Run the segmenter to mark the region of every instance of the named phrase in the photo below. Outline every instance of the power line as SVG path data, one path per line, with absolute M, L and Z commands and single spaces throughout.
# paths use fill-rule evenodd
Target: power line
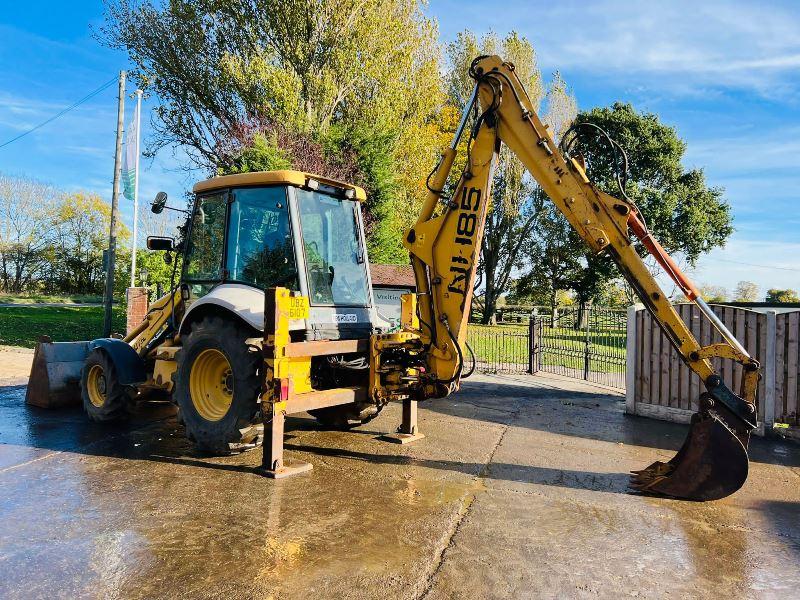
M 732 260 L 728 259 L 718 258 L 711 258 L 708 260 L 715 261 L 720 261 L 742 265 L 760 268 L 764 268 L 782 270 L 796 272 L 800 272 L 800 269 L 796 268 L 783 267 L 771 265 L 764 265 Z
M 64 115 L 95 96 L 110 86 L 118 80 L 116 76 L 87 95 L 61 111 L 53 116 L 24 132 L 16 136 L 1 144 L 0 145 L 0 149 L 37 130 Z

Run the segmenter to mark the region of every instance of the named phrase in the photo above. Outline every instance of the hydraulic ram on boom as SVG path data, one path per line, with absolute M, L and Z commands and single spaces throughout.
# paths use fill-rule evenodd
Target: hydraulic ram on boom
M 667 463 L 657 462 L 631 476 L 631 487 L 639 492 L 698 500 L 723 498 L 739 489 L 747 478 L 749 433 L 756 427 L 755 397 L 760 366 L 704 302 L 694 286 L 648 231 L 645 221 L 632 201 L 607 195 L 590 182 L 581 162 L 557 145 L 538 116 L 512 65 L 496 56 L 481 56 L 473 62 L 470 73 L 477 83 L 452 144 L 427 182 L 429 195 L 417 222 L 403 241 L 411 253 L 418 293 L 406 301 L 403 333 L 372 336 L 372 396 L 429 398 L 444 396 L 457 389 L 465 363 L 466 331 L 479 251 L 490 198 L 493 165 L 501 144 L 505 144 L 520 160 L 591 250 L 611 256 L 685 363 L 700 376 L 707 390 L 701 397 L 686 441 L 675 457 Z M 722 336 L 724 342 L 703 347 L 698 343 L 645 265 L 635 246 L 637 240 L 657 261 L 690 301 L 695 303 Z M 474 108 L 477 116 L 467 144 L 467 163 L 451 197 L 445 197 L 444 190 L 467 120 Z M 738 395 L 728 389 L 711 365 L 711 358 L 727 358 L 743 365 L 742 387 Z

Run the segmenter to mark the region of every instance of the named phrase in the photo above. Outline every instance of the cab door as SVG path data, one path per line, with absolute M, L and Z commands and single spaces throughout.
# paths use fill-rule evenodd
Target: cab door
M 228 192 L 225 190 L 197 197 L 190 221 L 183 266 L 182 282 L 188 292 L 188 298 L 185 299 L 187 306 L 207 293 L 224 278 L 223 261 L 225 242 L 225 227 L 228 204 Z

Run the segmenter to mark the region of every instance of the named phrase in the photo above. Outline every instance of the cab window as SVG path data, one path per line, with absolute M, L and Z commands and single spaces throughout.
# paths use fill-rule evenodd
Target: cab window
M 311 304 L 320 305 L 346 305 L 365 306 L 368 302 L 368 289 L 365 259 L 357 215 L 358 205 L 354 200 L 341 199 L 318 192 L 298 189 L 297 193 Z
M 196 198 L 185 259 L 184 271 L 186 281 L 217 281 L 221 279 L 221 274 L 225 227 L 225 218 L 227 205 L 225 192 Z
M 235 189 L 231 208 L 226 257 L 226 266 L 229 280 L 247 283 L 263 289 L 275 286 L 298 290 L 297 278 L 285 186 Z

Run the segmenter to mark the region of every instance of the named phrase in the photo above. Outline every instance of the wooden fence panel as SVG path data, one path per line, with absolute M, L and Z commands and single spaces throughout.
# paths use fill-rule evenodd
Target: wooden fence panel
M 747 312 L 739 310 L 734 312 L 732 316 L 735 324 L 734 334 L 743 344 L 747 348 L 745 323 Z M 735 363 L 733 367 L 732 389 L 736 392 L 741 389 L 741 385 L 743 370 L 742 365 Z
M 787 374 L 786 383 L 786 402 L 785 406 L 784 417 L 788 423 L 795 424 L 796 422 L 798 395 L 798 355 L 800 352 L 798 345 L 799 341 L 800 313 L 793 312 L 788 314 L 788 320 L 786 370 Z
M 697 400 L 701 392 L 701 385 L 699 376 L 692 371 L 690 378 L 690 397 L 686 399 L 687 409 L 691 411 L 697 410 Z M 693 335 L 697 340 L 701 340 L 702 326 L 703 320 L 696 305 L 690 305 L 691 327 L 691 331 Z
M 681 360 L 649 313 L 641 308 L 635 312 L 635 348 L 638 355 L 629 362 L 635 369 L 634 384 L 629 392 L 631 399 L 628 404 L 638 414 L 663 417 L 673 420 L 683 420 L 698 408 L 697 401 L 704 388 L 698 377 Z M 736 307 L 713 306 L 714 311 L 750 353 L 759 361 L 766 372 L 767 355 L 774 356 L 774 399 L 770 406 L 774 412 L 774 421 L 793 425 L 800 424 L 798 417 L 800 410 L 800 311 L 776 314 L 773 339 L 767 338 L 767 314 Z M 677 306 L 679 315 L 702 346 L 722 342 L 722 337 L 693 303 Z M 715 359 L 712 364 L 733 392 L 739 393 L 744 369 L 732 361 Z M 765 410 L 766 394 L 766 378 L 762 377 L 758 387 L 758 413 L 760 422 L 773 412 Z
M 650 350 L 652 341 L 650 325 L 646 315 L 642 315 L 642 327 L 640 330 L 642 333 L 642 371 L 643 375 L 641 379 L 641 384 L 640 391 L 643 396 L 649 395 L 650 391 L 650 359 L 651 361 Z
M 776 376 L 775 377 L 775 419 L 782 422 L 782 418 L 785 414 L 785 388 L 784 384 L 785 380 L 785 349 L 787 322 L 788 319 L 786 314 L 780 314 L 776 316 L 775 367 Z
M 743 343 L 748 352 L 753 356 L 759 356 L 758 323 L 758 314 L 751 312 L 742 311 L 745 319 L 744 334 L 744 338 Z M 757 404 L 759 412 L 759 419 L 763 419 L 764 411 L 763 395 L 764 391 L 761 388 L 757 393 Z M 764 377 L 762 376 L 759 385 L 763 388 Z M 766 335 L 766 324 L 762 329 Z M 740 388 L 736 388 L 734 392 L 739 393 Z M 740 374 L 739 385 L 741 387 L 741 376 Z M 762 353 L 766 350 L 761 349 Z
M 660 349 L 658 361 L 659 381 L 659 389 L 658 393 L 661 405 L 665 406 L 669 406 L 670 361 L 669 358 L 670 343 L 659 326 L 658 329 L 660 340 Z
M 635 386 L 634 393 L 634 397 L 644 397 L 644 373 L 646 369 L 645 364 L 646 353 L 644 350 L 645 346 L 644 333 L 644 324 L 645 318 L 644 311 L 636 311 L 636 347 L 637 355 L 634 362 L 635 366 L 635 372 L 637 376 L 634 377 Z

